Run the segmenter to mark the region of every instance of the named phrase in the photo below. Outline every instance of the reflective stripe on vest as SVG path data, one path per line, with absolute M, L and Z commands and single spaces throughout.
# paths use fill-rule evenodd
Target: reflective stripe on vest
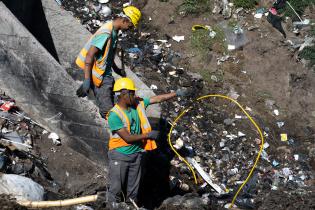
M 142 133 L 148 133 L 152 131 L 151 126 L 148 119 L 146 115 L 144 103 L 145 102 L 141 101 L 140 102 L 137 107 L 137 109 L 141 123 L 141 124 Z M 147 140 L 143 140 L 144 149 L 148 151 L 153 150 L 157 148 L 157 145 L 155 141 L 154 140 L 146 139 Z
M 138 104 L 137 108 L 137 112 L 139 116 L 141 127 L 142 134 L 143 133 L 147 133 L 151 131 L 151 127 L 147 117 L 145 113 L 145 109 L 143 101 L 142 101 Z M 109 150 L 115 149 L 116 148 L 131 145 L 127 143 L 116 133 L 113 134 L 111 131 L 110 135 L 109 146 Z M 117 114 L 122 121 L 124 125 L 130 133 L 130 123 L 128 118 L 122 109 L 116 104 L 111 110 L 111 112 L 113 112 Z M 148 140 L 150 139 L 146 140 L 143 140 L 143 148 L 146 150 L 153 150 L 157 148 L 156 142 L 153 140 Z
M 99 87 L 102 83 L 107 64 L 108 53 L 113 43 L 112 42 L 112 34 L 113 26 L 112 21 L 110 21 L 106 23 L 99 29 L 97 31 L 88 41 L 84 46 L 80 52 L 76 59 L 76 64 L 82 69 L 86 68 L 85 67 L 85 62 L 86 56 L 88 51 L 92 45 L 92 39 L 97 35 L 105 33 L 110 35 L 110 38 L 108 39 L 104 53 L 101 59 L 95 61 L 92 70 L 92 78 L 93 84 L 97 87 Z

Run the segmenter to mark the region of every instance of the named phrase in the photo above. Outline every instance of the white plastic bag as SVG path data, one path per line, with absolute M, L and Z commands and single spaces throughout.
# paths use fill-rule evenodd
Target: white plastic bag
M 32 180 L 23 176 L 21 176 L 13 174 L 0 174 L 0 194 L 4 194 L 13 196 L 15 198 L 19 201 L 27 200 L 30 201 L 42 201 L 44 196 L 44 188 L 40 185 Z

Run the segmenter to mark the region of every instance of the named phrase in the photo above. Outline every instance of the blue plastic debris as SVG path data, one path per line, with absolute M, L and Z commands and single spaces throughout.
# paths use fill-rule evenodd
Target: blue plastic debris
M 142 52 L 139 48 L 135 47 L 136 48 L 130 48 L 126 50 L 126 52 L 131 53 L 141 53 Z

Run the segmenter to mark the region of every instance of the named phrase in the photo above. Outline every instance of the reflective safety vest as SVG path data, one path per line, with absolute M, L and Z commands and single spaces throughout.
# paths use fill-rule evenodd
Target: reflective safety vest
M 141 130 L 143 134 L 148 133 L 152 130 L 151 126 L 145 113 L 145 109 L 144 102 L 140 101 L 136 109 L 140 119 L 141 125 Z M 120 147 L 127 146 L 131 145 L 125 141 L 116 133 L 114 133 L 110 132 L 109 149 L 110 150 Z M 129 132 L 130 134 L 130 124 L 129 120 L 127 116 L 121 108 L 116 104 L 110 111 L 115 113 L 118 115 Z M 143 142 L 143 149 L 146 150 L 153 150 L 157 148 L 156 142 L 154 140 L 146 139 L 147 140 L 142 140 Z
M 92 72 L 92 78 L 93 84 L 97 87 L 99 87 L 103 81 L 104 75 L 108 61 L 107 62 L 108 56 L 108 52 L 110 48 L 114 48 L 115 50 L 116 44 L 116 40 L 112 41 L 113 22 L 112 21 L 108 21 L 100 27 L 97 31 L 89 40 L 85 45 L 81 51 L 76 59 L 76 63 L 80 68 L 84 70 L 85 66 L 85 61 L 87 53 L 91 46 L 92 39 L 97 35 L 104 33 L 109 34 L 110 38 L 107 40 L 106 47 L 101 59 L 95 61 L 93 65 Z

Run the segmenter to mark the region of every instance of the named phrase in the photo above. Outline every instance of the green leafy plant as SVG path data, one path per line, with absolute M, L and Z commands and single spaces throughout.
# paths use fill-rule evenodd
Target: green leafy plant
M 238 7 L 242 7 L 248 9 L 252 8 L 256 5 L 257 1 L 258 0 L 235 0 L 233 1 L 235 6 Z
M 179 6 L 178 10 L 179 12 L 183 12 L 188 15 L 189 14 L 197 14 L 206 12 L 211 10 L 211 4 L 210 6 L 211 1 L 207 0 L 184 0 L 184 2 Z
M 311 6 L 315 4 L 315 0 L 288 0 L 288 1 L 299 15 L 301 15 L 303 14 L 305 9 L 309 6 Z M 290 17 L 295 20 L 298 20 L 298 18 L 292 9 L 287 5 L 284 9 L 279 11 L 280 13 L 284 13 L 284 15 Z
M 315 71 L 315 46 L 310 46 L 312 47 L 306 47 L 301 51 L 299 55 L 300 55 L 300 57 L 310 61 L 309 66 L 311 68 L 313 67 Z
M 215 50 L 220 53 L 224 53 L 227 52 L 227 46 L 225 42 L 225 37 L 224 33 L 219 27 L 215 26 L 214 28 L 213 26 L 213 31 L 217 34 L 212 39 L 209 35 L 209 30 L 202 30 L 204 29 L 197 30 L 192 33 L 191 40 L 191 44 L 193 48 L 197 51 L 202 54 L 203 58 L 204 57 L 212 50 L 213 50 L 215 44 Z

